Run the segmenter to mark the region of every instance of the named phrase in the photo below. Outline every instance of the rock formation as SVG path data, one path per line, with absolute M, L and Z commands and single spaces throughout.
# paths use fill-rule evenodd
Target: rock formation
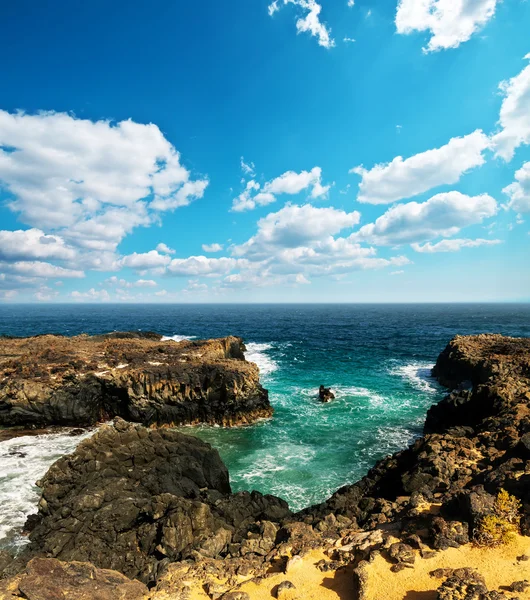
M 113 569 L 147 583 L 155 581 L 161 568 L 168 563 L 192 557 L 213 557 L 251 553 L 265 556 L 274 544 L 278 526 L 273 524 L 290 515 L 287 504 L 282 500 L 255 492 L 231 494 L 228 472 L 217 451 L 197 438 L 168 429 L 149 429 L 117 419 L 114 426 L 105 425 L 91 438 L 82 442 L 73 454 L 58 460 L 38 484 L 43 489 L 37 518 L 32 520 L 28 556 L 39 555 L 52 557 L 64 561 L 90 562 L 99 568 Z
M 151 593 L 152 600 L 188 597 L 194 581 L 213 599 L 250 598 L 256 585 L 265 585 L 275 596 L 287 579 L 294 587 L 283 585 L 281 593 L 303 596 L 309 571 L 314 581 L 332 572 L 339 585 L 342 572 L 349 587 L 342 588 L 342 597 L 368 598 L 372 565 L 380 581 L 382 567 L 393 578 L 433 561 L 431 596 L 443 599 L 508 597 L 486 585 L 480 574 L 462 564 L 447 565 L 439 556 L 449 549 L 458 549 L 475 566 L 472 544 L 483 520 L 499 514 L 499 490 L 504 489 L 516 498 L 511 507 L 522 533 L 530 536 L 530 340 L 485 335 L 454 338 L 440 356 L 433 373 L 455 390 L 428 411 L 424 435 L 408 448 L 378 462 L 361 481 L 338 490 L 328 501 L 292 515 L 280 499 L 255 493 L 231 494 L 227 471 L 216 452 L 203 442 L 167 429 L 155 430 L 117 420 L 115 426 L 104 426 L 94 437 L 81 443 L 75 453 L 56 462 L 42 481 L 42 497 L 25 559 L 41 555 L 67 561 L 89 561 L 99 568 L 110 568 L 155 587 Z M 529 542 L 518 536 L 512 557 L 498 556 L 509 580 L 496 582 L 519 594 L 526 586 Z M 483 566 L 492 561 L 483 557 Z
M 331 401 L 331 400 L 335 399 L 335 396 L 331 390 L 323 385 L 320 385 L 319 390 L 319 398 L 322 402 L 326 403 Z
M 203 341 L 162 341 L 161 335 L 149 333 L 115 333 L 106 335 L 68 337 L 49 335 L 26 338 L 0 338 L 0 427 L 27 426 L 38 427 L 52 425 L 87 426 L 119 416 L 129 421 L 147 424 L 175 424 L 204 423 L 229 425 L 252 422 L 259 418 L 272 416 L 267 391 L 259 384 L 259 371 L 256 364 L 245 361 L 243 340 L 235 337 Z

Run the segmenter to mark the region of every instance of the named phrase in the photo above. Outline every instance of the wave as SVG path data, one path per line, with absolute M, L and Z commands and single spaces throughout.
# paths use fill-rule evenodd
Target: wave
M 163 336 L 161 340 L 162 341 L 171 341 L 180 342 L 182 341 L 196 339 L 196 336 L 175 335 L 171 336 Z
M 440 390 L 439 389 L 438 385 L 431 373 L 434 364 L 428 363 L 414 362 L 393 367 L 388 371 L 392 374 L 400 376 L 410 384 L 410 385 L 423 392 L 434 393 Z
M 8 548 L 17 551 L 29 541 L 20 533 L 28 516 L 37 511 L 37 504 L 40 498 L 40 490 L 34 483 L 45 475 L 50 466 L 59 458 L 72 452 L 82 440 L 93 434 L 93 429 L 81 435 L 74 436 L 67 432 L 29 436 L 23 436 L 11 439 L 0 443 L 0 462 L 2 469 L 0 476 L 0 505 L 2 509 L 0 513 L 0 548 Z
M 266 377 L 279 368 L 278 363 L 271 358 L 266 352 L 272 349 L 272 344 L 266 343 L 253 343 L 251 342 L 246 344 L 246 349 L 245 356 L 246 360 L 256 363 L 258 366 L 260 371 L 260 375 Z
M 369 400 L 371 404 L 378 405 L 385 403 L 385 399 L 382 395 L 363 387 L 353 386 L 336 386 L 330 388 L 335 395 L 336 399 L 348 398 L 349 397 L 356 397 L 365 398 Z M 305 397 L 318 398 L 318 394 L 319 390 L 316 386 L 315 388 L 302 388 L 296 391 Z

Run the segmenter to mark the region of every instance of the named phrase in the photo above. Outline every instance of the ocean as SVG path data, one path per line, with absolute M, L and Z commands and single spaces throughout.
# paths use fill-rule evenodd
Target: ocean
M 228 467 L 233 491 L 253 489 L 285 498 L 294 511 L 327 499 L 335 490 L 362 477 L 377 460 L 406 446 L 421 434 L 426 411 L 446 393 L 429 374 L 438 355 L 454 335 L 493 332 L 513 336 L 530 336 L 530 304 L 383 305 L 121 305 L 0 305 L 0 334 L 26 336 L 44 333 L 76 334 L 134 330 L 155 331 L 176 340 L 237 335 L 245 339 L 248 359 L 259 364 L 262 383 L 269 391 L 275 417 L 249 426 L 230 429 L 203 426 L 182 428 L 186 433 L 199 436 L 217 448 Z M 0 443 L 0 548 L 20 549 L 27 540 L 18 534 L 28 514 L 35 512 L 39 495 L 35 483 L 58 457 L 73 450 L 80 440 L 66 431 L 49 435 L 23 436 Z M 317 394 L 320 383 L 332 388 L 337 400 L 325 405 L 319 402 Z

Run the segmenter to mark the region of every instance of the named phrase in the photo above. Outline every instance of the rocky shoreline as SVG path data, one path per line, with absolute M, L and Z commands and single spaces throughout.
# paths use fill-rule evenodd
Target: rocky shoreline
M 202 423 L 225 425 L 245 424 L 273 415 L 267 392 L 259 382 L 259 371 L 256 365 L 245 360 L 243 342 L 240 338 L 230 337 L 215 340 L 174 342 L 154 333 L 114 333 L 100 336 L 83 335 L 72 337 L 46 335 L 29 338 L 0 338 L 0 427 L 16 426 L 42 428 L 50 425 L 84 427 L 119 417 L 148 426 L 155 425 L 173 426 Z
M 52 599 L 68 588 L 68 598 L 149 598 L 159 600 L 203 598 L 237 600 L 275 596 L 279 598 L 325 598 L 324 588 L 310 591 L 305 582 L 325 578 L 338 597 L 380 600 L 381 579 L 390 578 L 395 589 L 393 598 L 418 598 L 448 600 L 489 600 L 530 597 L 524 580 L 503 582 L 506 589 L 496 590 L 498 575 L 483 577 L 475 568 L 488 563 L 488 555 L 504 560 L 498 549 L 486 547 L 478 533 L 488 517 L 495 523 L 509 511 L 515 544 L 506 577 L 530 572 L 525 540 L 530 531 L 530 340 L 492 335 L 455 337 L 439 357 L 433 372 L 440 382 L 455 390 L 427 413 L 424 436 L 406 449 L 378 462 L 361 481 L 341 489 L 323 503 L 293 514 L 283 500 L 255 492 L 231 493 L 227 470 L 214 449 L 197 439 L 168 429 L 148 428 L 119 419 L 80 444 L 74 453 L 57 461 L 39 484 L 43 492 L 37 515 L 28 520 L 29 547 L 14 560 L 0 553 L 0 598 Z M 223 384 L 237 400 L 250 399 L 250 407 L 265 397 L 252 366 L 238 355 L 243 343 L 236 337 L 224 341 L 192 342 L 171 356 L 195 353 L 183 368 L 190 378 L 202 373 L 201 358 L 220 375 L 221 385 L 202 385 L 200 403 L 189 392 L 182 401 L 200 406 L 213 388 L 217 409 L 201 413 L 221 421 L 219 399 Z M 115 383 L 145 372 L 145 362 L 161 344 L 160 340 L 100 336 L 97 347 L 114 348 L 107 373 L 102 375 L 92 369 L 82 381 L 108 377 Z M 0 419 L 29 414 L 19 394 L 6 412 L 6 389 L 22 390 L 13 373 L 0 398 Z M 424 571 L 431 573 L 423 595 L 399 595 L 399 584 Z M 127 354 L 127 368 L 119 369 L 125 355 L 116 353 L 116 346 L 129 348 L 129 343 L 148 349 L 140 364 L 139 354 Z M 159 418 L 169 412 L 157 408 L 156 417 L 132 419 L 146 424 L 174 422 Z M 48 386 L 56 393 L 69 382 L 63 375 Z M 0 367 L 5 375 L 12 366 L 4 351 Z M 25 386 L 29 380 L 29 357 L 21 370 Z M 155 385 L 148 396 L 161 404 L 159 388 Z M 55 406 L 58 396 L 49 393 L 43 406 Z M 52 414 L 47 408 L 35 411 L 32 403 L 31 417 Z M 127 405 L 138 406 L 139 395 L 129 395 Z M 225 401 L 230 416 L 240 413 Z M 47 367 L 49 380 L 54 362 L 50 359 Z M 167 372 L 178 367 L 168 360 Z M 474 564 L 459 564 L 460 556 Z M 226 372 L 236 365 L 234 378 Z M 96 597 L 93 582 L 100 583 Z M 241 373 L 248 377 L 242 384 Z

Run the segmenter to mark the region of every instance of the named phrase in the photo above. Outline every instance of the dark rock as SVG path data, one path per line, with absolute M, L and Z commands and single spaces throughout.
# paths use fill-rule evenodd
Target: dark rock
M 437 590 L 437 600 L 485 600 L 488 592 L 484 579 L 479 573 L 472 569 L 456 569 L 453 573 Z
M 335 396 L 330 389 L 331 388 L 327 388 L 323 385 L 320 385 L 319 390 L 319 398 L 322 402 L 326 403 L 336 398 L 335 397 Z
M 435 517 L 432 521 L 430 533 L 432 541 L 432 547 L 436 550 L 446 550 L 451 547 L 456 548 L 469 542 L 469 529 L 467 523 L 463 523 L 459 521 L 447 521 L 441 517 Z
M 282 581 L 276 588 L 274 596 L 279 600 L 293 600 L 296 596 L 296 587 L 292 582 L 288 581 Z
M 389 549 L 388 548 L 388 553 L 391 559 L 398 563 L 404 563 L 413 564 L 416 558 L 415 553 L 412 547 L 407 544 L 398 542 L 391 545 Z
M 525 592 L 528 587 L 530 587 L 530 583 L 526 580 L 522 581 L 517 581 L 512 583 L 509 587 L 510 591 L 515 592 Z
M 57 461 L 39 483 L 42 491 L 37 524 L 30 535 L 29 554 L 43 554 L 67 561 L 77 560 L 91 562 L 99 568 L 111 568 L 147 583 L 156 581 L 159 569 L 167 562 L 197 557 L 201 558 L 223 556 L 234 543 L 244 555 L 243 541 L 257 521 L 263 521 L 261 531 L 257 528 L 256 550 L 261 548 L 263 556 L 272 548 L 275 525 L 267 522 L 283 519 L 290 514 L 285 501 L 258 492 L 231 494 L 227 470 L 215 449 L 197 438 L 168 429 L 149 429 L 117 419 L 114 426 L 104 426 L 91 438 L 82 442 L 74 453 Z
M 148 592 L 147 587 L 138 581 L 133 581 L 115 571 L 99 569 L 88 563 L 76 562 L 67 563 L 52 559 L 36 558 L 29 562 L 24 572 L 13 579 L 0 580 L 0 598 L 24 598 L 28 600 L 59 600 L 65 598 L 69 600 L 139 600 L 145 598 Z
M 245 361 L 245 347 L 241 338 L 229 337 L 216 340 L 175 342 L 162 340 L 158 334 L 141 335 L 115 333 L 103 336 L 77 336 L 72 338 L 51 335 L 16 339 L 0 338 L 0 426 L 24 426 L 31 427 L 53 425 L 84 427 L 118 416 L 130 421 L 146 424 L 172 424 L 205 423 L 230 425 L 253 422 L 258 418 L 271 416 L 272 412 L 267 393 L 259 383 L 259 370 L 256 364 Z

